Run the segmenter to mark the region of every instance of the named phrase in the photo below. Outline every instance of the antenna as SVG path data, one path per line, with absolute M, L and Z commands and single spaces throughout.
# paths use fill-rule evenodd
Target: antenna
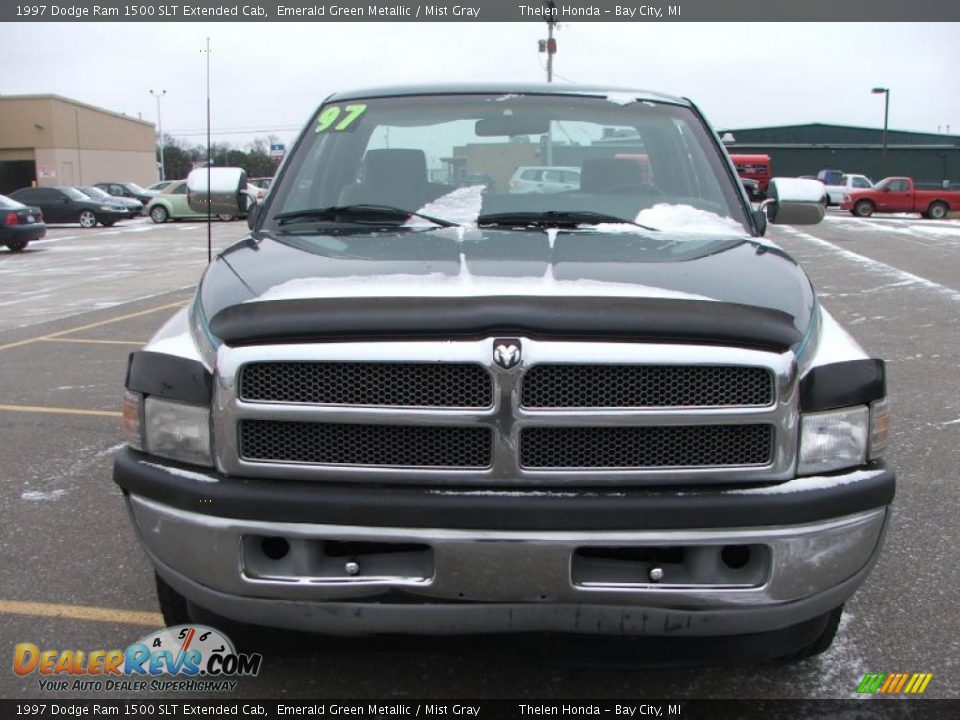
M 207 146 L 207 227 L 208 264 L 212 263 L 212 218 L 211 175 L 212 152 L 211 149 L 211 123 L 210 100 L 210 40 L 207 36 L 206 41 L 206 120 Z

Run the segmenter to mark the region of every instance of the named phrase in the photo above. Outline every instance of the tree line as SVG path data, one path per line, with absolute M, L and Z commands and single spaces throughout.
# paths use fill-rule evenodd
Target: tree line
M 211 142 L 211 155 L 214 167 L 239 167 L 244 169 L 249 177 L 273 177 L 278 161 L 269 157 L 270 144 L 279 140 L 274 135 L 266 138 L 257 138 L 247 144 L 246 149 L 239 149 L 228 143 Z M 206 146 L 197 144 L 191 145 L 184 141 L 164 134 L 163 153 L 164 177 L 171 180 L 185 178 L 194 167 L 205 165 L 207 157 Z M 160 162 L 159 150 L 156 161 Z

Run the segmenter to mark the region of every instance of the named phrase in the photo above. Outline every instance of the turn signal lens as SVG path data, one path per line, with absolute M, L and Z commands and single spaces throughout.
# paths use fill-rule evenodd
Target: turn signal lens
M 892 416 L 888 399 L 885 399 L 873 402 L 870 407 L 870 447 L 869 458 L 873 459 L 881 456 L 889 444 L 891 438 L 892 422 Z
M 137 450 L 143 451 L 142 424 L 142 413 L 143 395 L 126 389 L 122 399 L 122 430 L 125 439 L 130 446 Z

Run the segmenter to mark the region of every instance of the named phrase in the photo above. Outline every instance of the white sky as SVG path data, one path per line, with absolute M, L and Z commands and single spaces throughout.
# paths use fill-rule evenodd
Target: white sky
M 215 139 L 243 145 L 255 136 L 277 135 L 289 143 L 322 99 L 332 91 L 385 84 L 467 80 L 540 81 L 546 77 L 536 41 L 547 33 L 543 22 L 510 23 L 85 23 L 7 24 L 0 50 L 0 94 L 54 93 L 154 122 L 157 107 L 148 90 L 167 89 L 162 106 L 164 132 L 201 144 L 205 122 L 205 37 L 212 38 L 212 114 Z M 879 24 L 807 23 L 563 23 L 557 37 L 556 80 L 642 88 L 691 97 L 717 128 L 819 122 L 880 127 L 883 120 L 883 97 L 869 92 L 876 85 L 891 87 L 890 128 L 935 132 L 949 124 L 953 134 L 960 133 L 960 23 Z M 250 133 L 221 133 L 233 129 L 255 130 Z

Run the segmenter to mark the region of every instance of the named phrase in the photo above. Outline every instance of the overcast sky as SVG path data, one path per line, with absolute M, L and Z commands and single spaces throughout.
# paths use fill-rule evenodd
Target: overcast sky
M 205 37 L 212 38 L 212 116 L 216 139 L 243 145 L 253 137 L 274 134 L 289 142 L 322 99 L 333 91 L 374 85 L 448 80 L 543 81 L 545 56 L 537 53 L 537 40 L 546 34 L 544 23 L 277 23 L 87 23 L 7 24 L 0 50 L 0 94 L 54 93 L 155 122 L 156 105 L 148 90 L 167 90 L 162 106 L 163 131 L 200 144 L 205 124 Z M 890 128 L 960 132 L 960 23 L 824 24 L 571 23 L 560 26 L 555 66 L 556 80 L 643 88 L 691 97 L 717 128 L 817 122 L 882 127 L 883 97 L 869 92 L 876 85 L 891 87 Z

